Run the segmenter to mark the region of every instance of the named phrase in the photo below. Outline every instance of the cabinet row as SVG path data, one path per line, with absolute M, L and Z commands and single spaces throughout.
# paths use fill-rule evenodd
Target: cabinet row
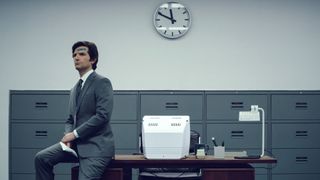
M 192 123 L 190 128 L 200 133 L 201 137 L 205 137 L 208 141 L 206 143 L 212 146 L 210 140 L 213 136 L 219 144 L 224 141 L 226 148 L 257 148 L 261 147 L 261 124 L 246 123 L 230 124 L 207 124 L 204 129 L 202 123 Z M 64 132 L 64 124 L 46 123 L 37 124 L 31 123 L 12 123 L 10 127 L 10 148 L 43 148 L 51 145 L 57 141 L 58 143 Z M 267 134 L 266 138 L 271 137 L 272 147 L 273 149 L 290 148 L 320 148 L 320 143 L 319 139 L 320 135 L 320 124 L 312 123 L 314 124 L 273 124 L 271 136 Z M 117 149 L 138 149 L 138 140 L 140 132 L 140 127 L 135 123 L 128 123 L 118 124 L 112 123 L 112 128 L 114 133 L 116 146 Z
M 179 93 L 170 94 L 170 93 L 149 94 L 127 93 L 115 92 L 114 99 L 114 108 L 112 118 L 113 121 L 122 120 L 131 120 L 135 121 L 146 115 L 190 115 L 191 121 L 214 120 L 222 121 L 227 120 L 237 121 L 239 111 L 249 111 L 251 105 L 258 105 L 264 109 L 267 117 L 266 120 L 270 119 L 275 120 L 320 120 L 320 95 L 310 94 L 285 94 L 277 95 L 259 94 L 255 95 L 241 94 L 219 94 L 193 93 L 189 94 Z M 67 117 L 68 103 L 69 97 L 68 92 L 58 94 L 50 93 L 51 94 L 38 92 L 37 94 L 19 93 L 12 93 L 11 96 L 11 112 L 11 120 L 53 120 L 62 121 Z

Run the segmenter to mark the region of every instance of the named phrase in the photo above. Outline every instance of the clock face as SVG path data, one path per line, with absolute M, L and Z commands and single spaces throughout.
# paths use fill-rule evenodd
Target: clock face
M 154 25 L 158 33 L 167 38 L 171 39 L 178 38 L 186 34 L 189 29 L 191 25 L 191 17 L 189 12 L 185 6 L 179 3 L 175 2 L 170 2 L 160 5 L 156 10 L 154 16 Z

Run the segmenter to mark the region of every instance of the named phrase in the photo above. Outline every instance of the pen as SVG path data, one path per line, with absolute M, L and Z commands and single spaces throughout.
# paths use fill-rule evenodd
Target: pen
M 218 146 L 216 142 L 214 137 L 212 137 L 212 141 L 214 145 L 214 146 Z

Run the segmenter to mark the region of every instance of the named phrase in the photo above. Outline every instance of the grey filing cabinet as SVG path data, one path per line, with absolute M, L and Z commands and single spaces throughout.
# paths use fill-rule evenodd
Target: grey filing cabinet
M 35 179 L 34 158 L 35 154 L 42 149 L 60 141 L 64 133 L 64 124 L 68 114 L 69 91 L 10 91 L 10 114 L 9 129 L 10 133 L 9 150 L 9 174 L 10 180 L 27 180 Z M 130 154 L 138 151 L 138 96 L 137 92 L 131 91 L 114 91 L 114 105 L 111 123 L 112 128 L 115 138 L 116 154 Z M 72 163 L 62 163 L 55 167 L 56 180 L 70 180 Z
M 139 125 L 138 120 L 138 92 L 132 91 L 115 91 L 114 96 L 114 106 L 111 120 L 111 124 L 115 139 L 116 154 L 131 154 L 138 151 L 138 134 L 139 136 L 138 129 Z
M 55 143 L 59 142 L 59 141 L 63 135 L 64 129 L 64 124 L 67 114 L 69 95 L 69 91 L 10 91 L 10 117 L 9 130 L 10 134 L 9 147 L 9 176 L 11 180 L 16 180 L 35 179 L 34 172 L 35 174 L 34 163 L 34 156 L 38 151 Z M 70 180 L 70 172 L 71 164 L 64 163 L 57 166 L 54 170 L 60 180 Z
M 210 146 L 211 152 L 209 153 L 213 154 L 213 144 L 210 138 L 215 137 L 217 144 L 220 145 L 224 140 L 226 151 L 241 151 L 246 150 L 250 154 L 254 154 L 259 155 L 261 152 L 261 139 L 262 129 L 261 122 L 238 122 L 239 111 L 246 111 L 250 110 L 251 105 L 258 105 L 268 112 L 268 94 L 264 92 L 240 91 L 242 92 L 234 91 L 209 91 L 205 93 L 206 99 L 206 128 L 207 142 Z M 256 180 L 267 180 L 269 175 L 267 168 L 267 165 L 255 165 L 256 175 Z M 266 115 L 266 123 L 268 119 Z
M 130 90 L 126 91 L 118 90 L 114 92 L 114 107 L 111 122 L 116 142 L 116 154 L 130 154 L 138 151 L 138 139 L 141 129 L 141 120 L 144 115 L 191 115 L 191 129 L 198 131 L 201 135 L 203 143 L 209 144 L 212 150 L 211 137 L 215 137 L 219 145 L 223 139 L 227 151 L 247 150 L 251 154 L 261 154 L 261 122 L 238 122 L 238 111 L 250 110 L 250 106 L 256 104 L 264 108 L 266 115 L 266 144 L 266 150 L 271 152 L 278 160 L 277 165 L 256 165 L 256 180 L 281 180 L 285 179 L 300 180 L 320 180 L 320 174 L 320 91 L 167 91 L 138 91 Z M 68 116 L 68 109 L 69 91 L 37 91 L 10 91 L 9 144 L 9 174 L 10 180 L 16 180 L 35 179 L 33 159 L 36 152 L 59 141 L 63 134 L 65 121 Z M 63 180 L 70 180 L 70 169 L 73 164 L 65 163 L 55 167 L 56 179 Z M 214 154 L 211 149 L 209 154 Z
M 141 119 L 146 115 L 190 115 L 190 125 L 192 130 L 199 132 L 201 137 L 205 136 L 203 135 L 203 105 L 204 107 L 203 100 L 203 91 L 140 91 L 141 105 Z
M 319 139 L 320 135 L 320 96 L 319 92 L 307 91 L 292 91 L 288 92 L 284 91 L 285 92 L 274 92 L 272 95 L 272 148 L 272 152 L 278 160 L 278 164 L 272 171 L 272 179 L 275 180 L 285 179 L 302 180 L 308 179 L 309 180 L 320 180 L 320 143 Z

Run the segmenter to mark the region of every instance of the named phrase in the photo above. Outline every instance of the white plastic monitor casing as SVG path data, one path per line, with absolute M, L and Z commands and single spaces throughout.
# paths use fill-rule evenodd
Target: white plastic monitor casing
M 190 140 L 190 116 L 144 116 L 142 124 L 142 140 L 144 156 L 148 159 L 179 159 L 183 158 L 189 154 Z

